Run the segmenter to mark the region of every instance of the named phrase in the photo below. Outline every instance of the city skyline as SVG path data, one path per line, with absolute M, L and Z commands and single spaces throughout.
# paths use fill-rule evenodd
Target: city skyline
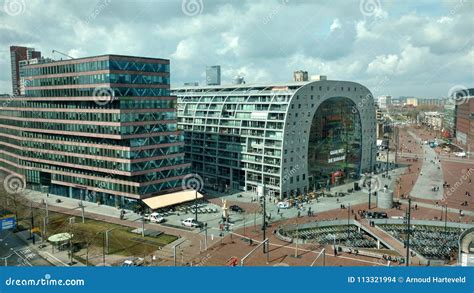
M 472 74 L 474 70 L 474 50 L 472 46 L 472 18 L 466 17 L 473 5 L 473 1 L 423 1 L 398 3 L 394 1 L 367 0 L 347 2 L 339 1 L 330 4 L 290 0 L 232 2 L 223 0 L 199 0 L 135 2 L 112 0 L 85 1 L 80 3 L 64 3 L 10 0 L 3 3 L 0 14 L 1 56 L 0 93 L 11 93 L 9 45 L 34 47 L 47 57 L 66 58 L 50 51 L 58 50 L 76 58 L 101 54 L 114 54 L 169 58 L 171 62 L 172 86 L 180 86 L 185 82 L 205 83 L 205 69 L 207 65 L 222 65 L 222 84 L 230 84 L 236 75 L 243 75 L 247 83 L 284 82 L 291 80 L 293 71 L 306 70 L 311 75 L 322 74 L 333 80 L 353 80 L 367 85 L 375 96 L 387 94 L 393 96 L 444 97 L 449 95 L 453 88 L 472 87 Z M 59 22 L 49 14 L 61 16 L 63 20 Z

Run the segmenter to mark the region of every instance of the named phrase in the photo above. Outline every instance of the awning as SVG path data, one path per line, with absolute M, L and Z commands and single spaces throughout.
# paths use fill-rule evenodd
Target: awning
M 178 192 L 166 194 L 143 199 L 143 202 L 153 210 L 186 202 L 190 201 L 195 200 L 197 195 L 198 200 L 204 196 L 198 192 L 194 190 L 186 190 Z

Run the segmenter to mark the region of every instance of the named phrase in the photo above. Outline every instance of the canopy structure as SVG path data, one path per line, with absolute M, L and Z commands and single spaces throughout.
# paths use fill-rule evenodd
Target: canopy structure
M 72 238 L 73 236 L 72 234 L 66 233 L 58 233 L 60 234 L 55 234 L 49 237 L 47 241 L 54 242 L 54 243 L 66 241 Z
M 197 199 L 203 198 L 202 194 L 194 190 L 185 190 L 183 191 L 160 195 L 144 199 L 143 198 L 143 202 L 153 210 L 174 205 L 185 202 L 191 201 Z

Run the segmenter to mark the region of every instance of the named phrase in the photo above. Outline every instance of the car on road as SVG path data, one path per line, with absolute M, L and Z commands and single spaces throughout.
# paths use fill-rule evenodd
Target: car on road
M 277 208 L 282 209 L 286 209 L 290 208 L 290 203 L 288 201 L 284 201 L 282 202 L 278 202 L 277 204 Z
M 231 205 L 229 208 L 229 210 L 234 212 L 241 213 L 245 212 L 245 210 L 239 206 L 237 205 Z
M 454 154 L 456 155 L 454 156 L 464 158 L 467 156 L 465 152 L 459 152 Z
M 146 220 L 152 223 L 162 223 L 166 221 L 164 217 L 159 213 L 158 212 L 154 212 L 149 215 L 145 215 L 145 220 Z
M 193 218 L 188 218 L 181 221 L 181 224 L 186 227 L 197 228 L 202 228 L 204 226 L 202 222 L 198 221 L 197 221 Z
M 135 257 L 137 258 L 133 258 L 125 260 L 124 260 L 121 266 L 123 267 L 127 267 L 140 266 L 144 265 L 144 259 L 139 257 Z
M 387 213 L 383 212 L 365 212 L 364 217 L 370 219 L 381 219 L 388 218 L 388 217 Z

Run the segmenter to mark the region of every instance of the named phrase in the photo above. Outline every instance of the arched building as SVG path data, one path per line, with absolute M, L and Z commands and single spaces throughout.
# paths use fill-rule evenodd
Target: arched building
M 194 172 L 202 176 L 206 187 L 221 191 L 238 190 L 256 192 L 258 186 L 264 184 L 267 194 L 282 198 L 302 193 L 331 184 L 336 184 L 343 178 L 358 179 L 361 173 L 371 170 L 370 166 L 375 164 L 376 150 L 376 121 L 373 97 L 367 88 L 355 82 L 324 80 L 318 81 L 295 82 L 283 84 L 208 86 L 191 86 L 172 89 L 172 93 L 178 97 L 178 126 L 185 132 L 185 147 L 186 157 L 191 161 Z

